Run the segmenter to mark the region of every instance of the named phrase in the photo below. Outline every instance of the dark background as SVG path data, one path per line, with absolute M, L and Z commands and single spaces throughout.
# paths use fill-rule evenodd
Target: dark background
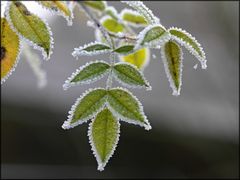
M 207 70 L 196 69 L 192 68 L 198 61 L 184 49 L 184 62 L 182 94 L 178 97 L 173 96 L 166 77 L 160 55 L 157 50 L 152 50 L 152 54 L 156 55 L 157 59 L 151 58 L 150 64 L 145 70 L 145 75 L 153 87 L 153 91 L 137 90 L 133 91 L 143 104 L 145 112 L 153 128 L 151 131 L 146 131 L 142 128 L 122 122 L 120 140 L 114 155 L 111 159 L 103 172 L 97 171 L 97 164 L 88 144 L 87 123 L 65 132 L 61 127 L 62 123 L 66 120 L 68 112 L 75 101 L 84 91 L 91 87 L 104 86 L 106 78 L 92 85 L 73 87 L 66 91 L 62 90 L 62 85 L 68 76 L 80 66 L 91 60 L 108 58 L 106 56 L 88 57 L 83 57 L 76 61 L 71 55 L 74 48 L 94 40 L 94 32 L 92 28 L 86 26 L 86 17 L 76 9 L 74 22 L 72 27 L 68 27 L 64 18 L 51 15 L 43 10 L 36 12 L 47 20 L 53 32 L 55 43 L 54 52 L 49 62 L 43 61 L 43 68 L 47 73 L 48 85 L 43 89 L 38 89 L 36 78 L 28 64 L 22 55 L 15 73 L 1 86 L 1 178 L 120 178 L 145 178 L 178 177 L 185 178 L 196 177 L 235 178 L 239 176 L 239 83 L 239 2 L 157 2 L 149 1 L 144 3 L 161 19 L 161 23 L 168 28 L 172 26 L 181 27 L 197 38 L 205 50 L 208 62 Z M 118 2 L 108 2 L 120 10 L 127 5 Z M 34 54 L 39 54 L 37 50 L 32 50 Z

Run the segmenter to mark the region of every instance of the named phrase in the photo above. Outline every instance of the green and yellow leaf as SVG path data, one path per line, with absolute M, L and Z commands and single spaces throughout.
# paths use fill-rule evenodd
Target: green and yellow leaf
M 173 39 L 190 51 L 201 63 L 203 69 L 207 69 L 206 60 L 205 54 L 201 46 L 193 36 L 184 30 L 177 28 L 173 27 L 168 30 L 171 34 L 172 39 Z
M 100 79 L 106 75 L 109 72 L 110 66 L 109 64 L 103 61 L 96 61 L 94 62 L 88 63 L 85 65 L 80 67 L 77 71 L 72 74 L 70 78 L 68 78 L 68 79 L 63 86 L 65 90 L 70 87 L 82 84 L 87 84 L 92 83 Z
M 122 84 L 128 87 L 138 88 L 139 87 L 146 87 L 149 91 L 151 88 L 151 87 L 145 78 L 143 74 L 140 70 L 137 69 L 137 67 L 131 64 L 127 63 L 118 63 L 113 66 L 114 71 L 113 71 L 116 78 Z
M 100 1 L 102 0 L 96 1 L 90 1 L 86 0 L 82 2 L 84 3 L 84 4 L 89 7 L 96 10 L 100 11 L 104 11 L 106 7 L 106 1 Z
M 147 130 L 151 129 L 151 127 L 143 111 L 143 108 L 141 104 L 138 100 L 138 99 L 125 89 L 119 88 L 113 88 L 108 91 L 108 99 L 107 97 L 108 106 L 113 114 L 117 117 L 118 117 L 123 121 L 134 124 L 139 125 L 143 127 Z
M 162 59 L 164 64 L 165 71 L 169 81 L 171 87 L 173 91 L 173 95 L 180 95 L 180 91 L 182 83 L 182 52 L 181 48 L 177 43 L 173 41 L 168 41 L 161 50 Z
M 9 76 L 14 71 L 18 61 L 20 52 L 20 41 L 18 36 L 11 28 L 8 22 L 5 18 L 1 18 L 1 85 Z
M 22 38 L 26 39 L 28 43 L 38 49 L 42 50 L 44 58 L 49 60 L 50 55 L 52 52 L 53 44 L 53 40 L 51 36 L 51 32 L 49 26 L 41 19 L 37 16 L 31 13 L 26 7 L 26 6 L 19 1 L 14 1 L 9 3 L 7 7 L 7 19 L 13 28 Z
M 107 15 L 108 16 L 104 16 L 100 21 L 104 28 L 106 29 L 110 32 L 115 33 L 119 33 L 124 32 L 125 29 L 123 24 L 122 24 L 115 19 L 114 19 Z
M 150 52 L 149 48 L 144 48 L 140 49 L 133 53 L 125 56 L 120 56 L 119 55 L 120 61 L 125 62 L 127 62 L 134 65 L 141 70 L 142 70 L 148 65 L 150 58 Z
M 148 23 L 142 15 L 141 15 L 136 11 L 134 11 L 130 9 L 124 9 L 121 13 L 121 19 L 122 19 L 128 23 L 128 24 L 133 26 L 136 27 L 140 27 L 148 25 Z
M 38 1 L 38 3 L 47 9 L 62 16 L 67 19 L 68 23 L 68 25 L 72 25 L 73 14 L 72 13 L 68 6 L 64 2 L 60 1 Z
M 99 88 L 97 89 L 91 90 L 83 94 L 76 102 L 72 107 L 70 112 L 69 113 L 68 120 L 64 122 L 64 123 L 62 126 L 63 129 L 69 129 L 74 127 L 87 121 L 92 118 L 100 111 L 101 111 L 104 106 L 105 102 L 106 102 L 107 92 L 105 89 Z
M 98 165 L 98 170 L 103 171 L 107 163 L 113 154 L 117 145 L 119 139 L 120 133 L 120 126 L 119 122 L 114 116 L 108 109 L 105 109 L 98 113 L 96 117 L 89 126 L 88 136 L 89 136 L 90 143 L 92 147 L 93 152 L 96 158 Z

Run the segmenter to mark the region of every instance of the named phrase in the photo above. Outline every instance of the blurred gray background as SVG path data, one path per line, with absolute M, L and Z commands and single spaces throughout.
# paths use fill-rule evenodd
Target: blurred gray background
M 118 177 L 128 178 L 195 177 L 238 177 L 239 173 L 239 85 L 239 2 L 161 2 L 145 1 L 146 5 L 160 18 L 163 25 L 168 28 L 172 26 L 180 27 L 191 33 L 202 45 L 206 53 L 208 69 L 204 70 L 192 68 L 198 61 L 184 49 L 183 85 L 180 97 L 173 96 L 166 77 L 159 51 L 151 49 L 151 53 L 157 55 L 156 59 L 152 58 L 149 65 L 145 70 L 145 75 L 153 87 L 152 91 L 139 90 L 133 91 L 143 104 L 145 112 L 153 128 L 150 132 L 146 131 L 142 128 L 122 122 L 120 140 L 114 155 L 111 159 L 104 172 L 98 173 L 96 161 L 90 150 L 87 134 L 87 123 L 67 131 L 61 130 L 61 125 L 66 119 L 71 106 L 80 95 L 90 87 L 105 86 L 106 78 L 96 83 L 89 85 L 74 87 L 66 91 L 62 90 L 62 85 L 75 69 L 89 61 L 97 59 L 106 60 L 107 56 L 87 57 L 81 57 L 78 61 L 73 58 L 71 54 L 74 48 L 94 40 L 94 32 L 92 28 L 86 26 L 87 17 L 76 8 L 74 12 L 75 16 L 72 27 L 67 26 L 66 20 L 59 16 L 53 16 L 46 11 L 41 11 L 40 16 L 46 18 L 52 30 L 55 42 L 53 53 L 49 62 L 43 61 L 43 68 L 47 73 L 48 85 L 43 89 L 38 89 L 35 75 L 22 55 L 16 70 L 1 87 L 1 170 L 2 178 L 114 178 Z M 119 2 L 107 2 L 120 10 L 126 6 Z M 34 50 L 32 52 L 41 55 L 38 51 Z

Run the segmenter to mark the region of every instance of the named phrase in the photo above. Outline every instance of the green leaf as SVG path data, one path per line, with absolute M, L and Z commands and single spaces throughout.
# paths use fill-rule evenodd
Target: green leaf
M 91 1 L 85 0 L 87 1 L 83 1 L 83 3 L 91 8 L 92 8 L 99 11 L 104 11 L 106 7 L 106 2 L 104 1 L 99 1 L 101 0 L 97 1 Z
M 100 21 L 104 28 L 105 28 L 110 32 L 115 33 L 124 32 L 124 25 L 120 23 L 115 19 L 114 19 L 109 16 L 104 16 Z
M 164 64 L 165 71 L 167 75 L 170 85 L 173 90 L 173 95 L 180 95 L 180 91 L 182 83 L 182 51 L 179 45 L 173 41 L 168 41 L 161 50 L 161 53 Z
M 134 66 L 128 63 L 118 63 L 114 65 L 114 71 L 115 76 L 120 82 L 121 83 L 126 86 L 133 87 L 146 87 L 149 91 L 151 88 L 151 87 L 144 77 L 143 73 L 138 70 L 137 67 Z
M 108 106 L 115 116 L 120 118 L 122 121 L 126 121 L 126 122 L 142 126 L 147 130 L 151 129 L 151 127 L 149 123 L 144 114 L 142 104 L 137 100 L 138 99 L 125 89 L 117 88 L 113 88 L 115 89 L 110 89 L 108 92 L 108 96 L 107 103 L 108 101 Z
M 71 11 L 65 3 L 61 1 L 37 1 L 38 3 L 47 9 L 60 15 L 67 19 L 69 25 L 73 25 L 72 24 L 73 15 Z
M 88 84 L 96 81 L 100 79 L 109 72 L 110 66 L 109 64 L 103 61 L 96 61 L 94 62 L 88 63 L 78 69 L 77 70 L 77 71 L 72 74 L 70 78 L 68 78 L 68 79 L 63 86 L 65 90 L 70 87 L 73 86 L 81 84 Z
M 92 122 L 89 127 L 88 135 L 89 137 L 90 143 L 92 147 L 93 152 L 97 160 L 98 164 L 98 170 L 103 171 L 107 163 L 113 154 L 117 145 L 119 139 L 120 127 L 119 121 L 118 121 L 108 109 L 104 109 L 104 110 L 100 112 Z
M 136 49 L 143 46 L 160 46 L 166 42 L 170 39 L 170 35 L 169 34 L 166 30 L 162 25 L 152 25 L 147 27 L 139 33 L 138 38 L 137 44 L 135 48 Z
M 64 122 L 63 126 L 62 127 L 63 129 L 67 129 L 72 128 L 87 121 L 92 118 L 103 108 L 106 101 L 107 93 L 108 92 L 104 89 L 100 88 L 92 90 L 83 94 L 76 102 L 72 107 L 70 112 L 69 113 L 68 120 Z
M 144 48 L 140 49 L 133 53 L 125 56 L 120 56 L 120 60 L 123 62 L 127 62 L 130 63 L 134 65 L 138 68 L 142 70 L 148 65 L 150 58 L 150 50 L 147 48 Z
M 170 34 L 171 32 L 172 39 L 173 39 L 186 48 L 201 62 L 203 70 L 204 68 L 205 70 L 207 66 L 206 63 L 206 59 L 205 54 L 201 46 L 193 36 L 187 32 L 179 28 L 178 28 L 173 27 L 169 29 Z
M 107 45 L 103 43 L 99 42 L 92 42 L 92 43 L 84 45 L 85 46 L 80 46 L 79 48 L 75 48 L 73 53 L 71 54 L 75 57 L 82 56 L 91 56 L 95 55 L 104 54 L 110 52 L 111 52 L 111 48 Z
M 20 43 L 18 35 L 12 30 L 9 24 L 5 18 L 1 18 L 1 84 L 8 78 L 15 69 L 16 66 L 19 59 L 20 49 Z
M 114 52 L 124 55 L 128 54 L 132 52 L 133 52 L 134 46 L 135 45 L 124 45 L 120 47 L 118 47 L 118 48 L 114 50 Z
M 144 26 L 146 26 L 148 24 L 144 17 L 137 12 L 129 9 L 124 9 L 121 13 L 121 18 L 125 21 L 131 25 L 135 27 Z
M 35 15 L 28 11 L 28 9 L 22 3 L 18 1 L 13 1 L 15 2 L 10 2 L 7 7 L 7 19 L 10 23 L 15 31 L 22 37 L 26 39 L 27 41 L 28 42 L 36 48 L 42 50 L 44 58 L 49 59 L 52 52 L 53 44 L 53 40 L 51 36 L 51 32 L 49 27 L 45 22 Z

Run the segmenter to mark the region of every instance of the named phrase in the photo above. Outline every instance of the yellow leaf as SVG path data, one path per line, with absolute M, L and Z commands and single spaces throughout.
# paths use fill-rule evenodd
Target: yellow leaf
M 60 15 L 61 15 L 67 19 L 69 25 L 73 24 L 72 23 L 72 21 L 73 15 L 71 11 L 65 3 L 60 1 L 39 1 L 39 4 L 48 9 L 49 10 L 50 10 L 59 14 Z
M 16 65 L 19 58 L 20 50 L 20 43 L 18 35 L 11 29 L 9 24 L 5 18 L 1 18 L 1 84 L 7 79 L 10 74 L 11 76 L 12 71 L 14 71 Z
M 133 53 L 126 56 L 120 56 L 120 59 L 121 61 L 130 63 L 134 65 L 138 68 L 142 70 L 148 65 L 150 57 L 150 50 L 147 48 L 143 48 L 141 49 L 140 49 Z

